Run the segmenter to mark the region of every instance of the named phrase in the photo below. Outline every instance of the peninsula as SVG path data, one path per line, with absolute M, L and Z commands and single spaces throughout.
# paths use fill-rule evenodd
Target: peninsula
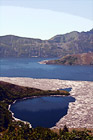
M 65 65 L 93 65 L 93 52 L 91 52 L 89 53 L 76 54 L 72 55 L 67 55 L 59 59 L 55 60 L 46 60 L 39 63 L 41 64 L 50 64 Z
M 84 140 L 90 139 L 91 140 L 93 139 L 92 133 L 93 129 L 93 117 L 92 119 L 93 114 L 93 110 L 91 105 L 93 104 L 92 95 L 93 97 L 93 82 L 81 81 L 71 81 L 52 79 L 42 79 L 22 78 L 18 78 L 0 77 L 0 94 L 1 98 L 0 103 L 0 139 L 6 140 L 15 139 L 25 139 L 29 140 L 40 139 L 44 140 L 47 139 L 51 140 L 54 139 L 59 139 L 63 138 L 65 140 L 69 139 L 73 140 L 78 138 Z M 63 88 L 69 88 L 69 87 L 73 89 L 70 91 L 70 95 L 76 99 L 76 101 L 72 103 L 69 104 L 69 108 L 67 114 L 62 118 L 58 121 L 54 127 L 50 129 L 48 128 L 36 127 L 38 128 L 31 128 L 28 123 L 25 123 L 19 120 L 13 120 L 14 118 L 11 113 L 8 109 L 8 105 L 12 103 L 15 99 L 20 99 L 24 97 L 32 97 L 32 95 L 36 95 L 40 96 L 45 95 L 58 94 L 58 93 L 62 94 L 58 91 L 58 89 Z M 65 94 L 69 94 L 68 93 L 64 91 Z M 48 91 L 46 93 L 45 89 L 46 90 Z
M 16 82 L 16 85 L 11 83 L 11 80 L 10 83 L 6 82 L 4 82 L 3 78 L 0 78 L 0 123 L 1 121 L 0 126 L 0 131 L 3 130 L 8 127 L 8 126 L 12 121 L 14 118 L 11 113 L 12 112 L 9 112 L 8 108 L 9 108 L 8 106 L 14 102 L 16 100 L 22 99 L 25 98 L 30 98 L 36 96 L 43 96 L 58 95 L 63 95 L 68 96 L 69 94 L 70 93 L 66 91 L 56 90 L 42 90 L 35 88 L 23 86 L 18 86 Z
M 70 128 L 93 128 L 93 117 L 92 119 L 93 113 L 93 109 L 91 105 L 93 104 L 92 95 L 93 97 L 93 82 L 83 81 L 69 81 L 65 80 L 49 79 L 41 79 L 23 78 L 14 78 L 4 77 L 0 77 L 0 81 L 11 83 L 11 91 L 12 93 L 14 85 L 12 85 L 12 84 L 19 85 L 14 87 L 16 87 L 15 90 L 16 92 L 16 90 L 21 93 L 23 92 L 23 89 L 25 89 L 24 92 L 25 90 L 24 94 L 20 94 L 20 98 L 21 96 L 23 97 L 32 96 L 32 92 L 34 96 L 35 95 L 39 95 L 40 91 L 42 90 L 46 90 L 52 92 L 49 90 L 55 91 L 54 94 L 56 93 L 56 90 L 64 88 L 72 88 L 71 92 L 70 90 L 70 95 L 76 99 L 76 101 L 69 104 L 69 107 L 67 115 L 62 118 L 60 118 L 59 122 L 56 123 L 56 127 L 55 125 L 54 128 L 63 128 L 65 124 Z M 31 94 L 30 92 L 28 95 L 25 95 L 25 93 L 27 89 L 30 90 Z M 42 91 L 42 94 L 40 95 L 45 95 L 46 91 Z M 18 99 L 17 98 L 17 94 L 15 94 L 15 99 L 12 100 Z M 23 88 L 23 86 L 30 87 L 30 89 L 28 88 Z M 21 88 L 18 86 L 21 86 L 22 86 Z M 41 90 L 36 90 L 39 89 Z M 49 95 L 48 93 L 47 95 Z M 12 103 L 11 101 L 10 103 Z M 5 84 L 6 86 L 6 83 Z M 6 90 L 6 87 L 5 88 Z M 36 89 L 33 89 L 34 88 Z M 18 89 L 20 90 L 17 90 Z

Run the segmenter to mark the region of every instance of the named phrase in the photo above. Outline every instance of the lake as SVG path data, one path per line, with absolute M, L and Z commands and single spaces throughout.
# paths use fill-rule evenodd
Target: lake
M 38 62 L 45 60 L 46 59 L 44 58 L 0 58 L 0 77 L 23 77 L 40 78 L 56 79 L 67 80 L 72 80 L 89 81 L 93 81 L 93 66 L 70 66 L 54 65 L 49 65 L 39 64 Z M 45 58 L 48 60 L 52 59 L 50 58 Z M 51 58 L 53 59 L 57 59 L 58 58 Z
M 14 104 L 13 103 L 10 109 L 14 114 L 15 117 L 20 119 L 26 121 L 30 122 L 33 128 L 37 127 L 38 126 L 46 127 L 49 128 L 55 126 L 55 125 L 63 116 L 67 114 L 68 106 L 70 102 L 74 102 L 76 100 L 72 97 L 68 96 L 69 97 L 55 96 L 49 96 L 45 97 L 37 97 L 35 98 L 22 100 L 18 101 Z
M 73 80 L 78 81 L 76 80 L 85 81 L 93 81 L 93 66 L 71 66 L 53 65 L 49 65 L 39 64 L 39 62 L 45 60 L 45 58 L 4 58 L 0 59 L 0 77 L 22 77 L 41 78 L 54 79 L 69 80 Z M 67 113 L 69 102 L 74 102 L 75 100 L 74 98 L 70 97 L 42 97 L 38 98 L 29 99 L 18 101 L 14 104 L 11 107 L 11 111 L 15 114 L 14 116 L 22 120 L 27 121 L 31 123 L 33 127 L 39 126 L 48 127 L 53 127 L 63 116 L 67 114 Z M 70 87 L 64 90 L 71 91 L 72 88 Z M 48 60 L 52 59 L 50 58 L 46 59 Z M 58 59 L 56 58 L 51 58 L 54 59 Z

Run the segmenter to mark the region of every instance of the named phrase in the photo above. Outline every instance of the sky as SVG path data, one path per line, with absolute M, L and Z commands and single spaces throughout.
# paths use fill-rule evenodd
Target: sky
M 77 31 L 81 32 L 84 31 L 88 31 L 92 29 L 93 27 L 93 0 L 0 0 L 0 36 L 5 35 L 11 35 L 9 34 L 25 37 L 36 38 L 45 39 L 49 39 L 56 35 L 60 34 L 64 34 L 73 31 Z

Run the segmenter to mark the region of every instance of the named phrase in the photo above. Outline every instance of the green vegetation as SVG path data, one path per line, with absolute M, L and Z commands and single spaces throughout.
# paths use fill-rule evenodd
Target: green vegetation
M 56 95 L 66 95 L 66 96 L 70 94 L 66 91 L 58 91 L 60 90 L 54 91 L 50 91 L 52 90 L 45 91 L 38 89 L 25 87 L 19 86 L 12 84 L 11 84 L 4 82 L 0 82 L 0 131 L 1 131 L 5 130 L 12 121 L 12 116 L 8 109 L 9 104 L 11 104 L 16 100 L 21 99 L 26 97 L 41 96 Z
M 41 128 L 43 127 L 31 128 L 30 129 L 29 124 L 24 124 L 23 122 L 19 121 L 17 121 L 13 120 L 11 113 L 8 109 L 9 104 L 13 103 L 14 100 L 21 99 L 25 97 L 41 96 L 56 95 L 69 95 L 69 93 L 65 91 L 45 91 L 33 88 L 24 87 L 15 85 L 14 84 L 10 84 L 5 82 L 0 82 L 0 140 L 92 140 L 93 138 L 91 132 L 92 131 L 83 130 L 85 131 L 78 131 L 74 130 L 71 132 L 70 133 L 68 129 L 65 125 L 64 128 L 61 130 L 60 128 L 59 133 L 53 132 L 55 131 L 48 129 L 50 128 Z
M 86 130 L 82 131 L 78 131 L 74 130 L 70 132 L 69 131 L 67 127 L 65 125 L 63 129 L 59 129 L 59 133 L 57 133 L 53 131 L 48 128 L 36 127 L 38 128 L 32 129 L 34 128 L 29 128 L 29 126 L 28 125 L 24 125 L 24 123 L 20 122 L 13 122 L 13 123 L 9 125 L 7 130 L 2 133 L 1 132 L 0 140 L 93 140 L 93 138 L 91 134 L 91 131 Z

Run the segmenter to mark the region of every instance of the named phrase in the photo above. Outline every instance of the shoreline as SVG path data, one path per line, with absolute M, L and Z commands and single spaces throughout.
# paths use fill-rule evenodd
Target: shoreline
M 71 64 L 51 63 L 50 61 L 53 61 L 53 60 L 43 60 L 43 61 L 38 62 L 39 64 L 45 64 L 45 65 L 62 65 L 62 66 L 93 66 L 93 64 L 72 64 L 70 65 Z M 54 61 L 56 60 L 54 59 Z M 57 60 L 59 60 L 58 58 Z M 50 62 L 50 63 L 49 63 Z
M 12 104 L 15 104 L 17 100 L 16 99 L 13 103 L 8 106 L 9 113 L 10 111 L 12 115 L 12 118 L 16 121 L 20 121 L 24 123 L 24 124 L 28 124 L 30 129 L 31 128 L 32 128 L 31 124 L 27 121 L 24 121 L 20 119 L 15 117 L 14 114 L 10 109 Z
M 50 60 L 44 60 L 37 63 L 41 64 L 45 64 Z
M 92 108 L 93 100 L 92 101 L 93 93 L 93 82 L 89 81 L 70 81 L 66 80 L 50 79 L 40 79 L 26 78 L 22 78 L 14 77 L 16 78 L 4 77 L 0 77 L 0 80 L 3 81 L 18 85 L 27 87 L 31 87 L 40 89 L 45 90 L 56 90 L 62 88 L 67 88 L 72 87 L 72 90 L 70 92 L 70 96 L 74 97 L 76 99 L 75 102 L 73 102 L 69 103 L 69 108 L 67 114 L 62 118 L 60 118 L 60 119 L 52 129 L 54 128 L 55 129 L 63 128 L 65 124 L 66 125 L 70 128 L 93 128 L 92 123 L 93 125 L 93 106 Z
M 12 118 L 16 121 L 20 121 L 24 123 L 24 124 L 28 124 L 30 129 L 31 127 L 32 129 L 32 126 L 30 122 L 21 120 L 21 119 L 15 117 L 14 114 L 10 109 L 12 104 L 14 104 L 19 100 L 23 100 L 35 98 L 39 97 L 43 97 L 41 96 L 34 96 L 30 97 L 26 97 L 21 99 L 16 100 L 11 104 L 8 106 L 9 113 L 10 111 L 12 115 Z M 60 97 L 60 96 L 64 97 L 66 95 L 47 95 L 50 96 L 55 96 Z M 49 129 L 52 129 L 54 127 L 56 126 L 54 126 Z M 69 94 L 68 96 L 70 96 Z

